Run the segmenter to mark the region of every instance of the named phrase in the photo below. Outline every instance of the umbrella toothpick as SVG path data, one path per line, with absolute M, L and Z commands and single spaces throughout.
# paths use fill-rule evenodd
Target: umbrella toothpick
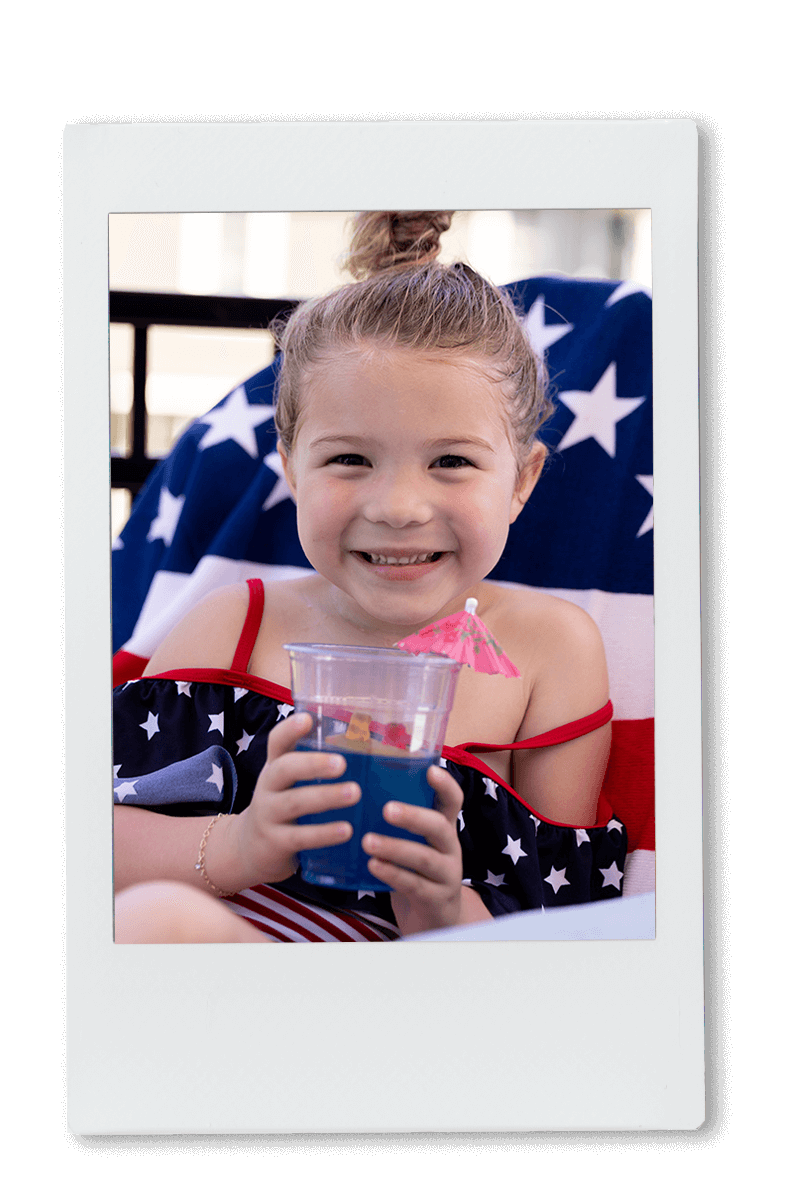
M 510 677 L 519 677 L 520 671 L 508 658 L 476 613 L 479 601 L 475 598 L 468 598 L 465 604 L 465 610 L 451 615 L 426 627 L 395 644 L 400 648 L 415 653 L 435 653 L 454 658 L 478 671 Z

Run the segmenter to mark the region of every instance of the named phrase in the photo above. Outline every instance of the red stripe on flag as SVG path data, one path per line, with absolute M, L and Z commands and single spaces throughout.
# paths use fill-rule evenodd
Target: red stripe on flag
M 131 680 L 140 678 L 149 660 L 148 658 L 142 657 L 121 649 L 113 657 L 113 688 Z
M 628 852 L 640 849 L 655 851 L 654 718 L 642 720 L 613 721 L 611 751 L 601 794 L 625 825 L 628 833 Z

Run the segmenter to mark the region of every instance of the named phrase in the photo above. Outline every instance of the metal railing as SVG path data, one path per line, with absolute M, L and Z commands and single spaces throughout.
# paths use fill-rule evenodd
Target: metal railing
M 109 296 L 109 323 L 133 325 L 134 329 L 133 367 L 133 389 L 131 413 L 131 452 L 125 456 L 112 456 L 111 461 L 111 487 L 124 488 L 136 495 L 159 460 L 148 456 L 146 446 L 147 432 L 146 383 L 148 364 L 148 331 L 150 326 L 159 325 L 266 330 L 277 315 L 286 314 L 296 306 L 298 301 L 225 296 L 203 296 L 182 294 L 121 291 L 110 291 Z

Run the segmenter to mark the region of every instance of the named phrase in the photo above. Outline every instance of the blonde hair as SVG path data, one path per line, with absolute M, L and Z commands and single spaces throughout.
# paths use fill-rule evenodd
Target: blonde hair
M 290 453 L 297 434 L 303 385 L 315 369 L 340 349 L 373 343 L 386 347 L 404 347 L 419 351 L 459 351 L 502 387 L 514 449 L 519 460 L 525 461 L 540 427 L 554 410 L 548 397 L 543 363 L 531 346 L 511 299 L 465 264 L 444 265 L 436 262 L 441 234 L 449 228 L 453 212 L 369 212 L 357 214 L 346 265 L 357 281 L 302 304 L 273 328 L 282 356 L 278 377 L 275 422 L 284 450 Z

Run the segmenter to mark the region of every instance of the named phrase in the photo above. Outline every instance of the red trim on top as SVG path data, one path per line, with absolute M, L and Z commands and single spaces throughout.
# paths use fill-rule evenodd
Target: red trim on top
M 283 703 L 294 704 L 290 690 L 271 681 L 248 674 L 246 669 L 257 637 L 262 618 L 265 596 L 263 581 L 259 579 L 248 579 L 249 607 L 230 669 L 193 668 L 169 671 L 146 677 L 152 679 L 170 679 L 240 686 Z M 458 764 L 472 767 L 507 791 L 538 819 L 559 827 L 574 828 L 579 826 L 546 818 L 530 805 L 483 761 L 470 752 L 470 748 L 493 751 L 534 748 L 562 744 L 602 727 L 612 719 L 613 706 L 610 700 L 594 713 L 517 743 L 503 744 L 469 742 L 453 747 L 443 746 L 442 757 Z M 594 826 L 585 826 L 592 828 L 606 825 L 614 814 L 610 805 L 601 793 Z
M 185 669 L 172 670 L 145 677 L 147 679 L 169 679 L 192 682 L 203 682 L 236 686 L 243 686 L 252 691 L 278 701 L 293 704 L 292 696 L 289 689 L 265 679 L 244 672 L 227 669 L 205 668 L 189 668 Z
M 262 580 L 258 578 L 249 578 L 247 582 L 249 593 L 249 602 L 246 616 L 231 665 L 231 670 L 239 672 L 246 672 L 259 631 L 263 613 L 265 597 L 264 585 Z
M 602 795 L 598 798 L 597 810 L 594 823 L 581 825 L 575 823 L 563 822 L 553 818 L 546 817 L 531 805 L 504 780 L 486 763 L 461 747 L 445 747 L 443 749 L 443 757 L 459 765 L 472 767 L 504 789 L 525 808 L 541 821 L 554 826 L 574 829 L 603 827 L 608 824 L 613 814 L 610 804 Z
M 220 669 L 192 668 L 164 672 L 146 677 L 148 679 L 169 679 L 191 682 L 203 682 L 245 687 L 249 690 L 284 703 L 294 704 L 290 690 L 271 681 L 239 671 Z M 487 749 L 487 744 L 467 743 L 453 747 L 445 745 L 442 749 L 442 756 L 458 764 L 472 767 L 502 787 L 539 819 L 556 826 L 574 828 L 579 826 L 546 817 L 530 805 L 486 763 L 467 750 L 469 745 Z M 539 736 L 541 745 L 549 745 L 572 739 L 590 730 L 586 729 L 563 738 L 553 738 L 553 734 L 583 725 L 611 708 L 611 701 L 597 713 Z M 609 804 L 601 794 L 595 824 L 583 827 L 590 828 L 606 825 L 614 813 Z M 492 745 L 492 749 L 503 750 L 523 747 L 525 743 Z M 591 728 L 597 728 L 606 721 L 599 721 Z M 530 739 L 530 743 L 539 739 Z

